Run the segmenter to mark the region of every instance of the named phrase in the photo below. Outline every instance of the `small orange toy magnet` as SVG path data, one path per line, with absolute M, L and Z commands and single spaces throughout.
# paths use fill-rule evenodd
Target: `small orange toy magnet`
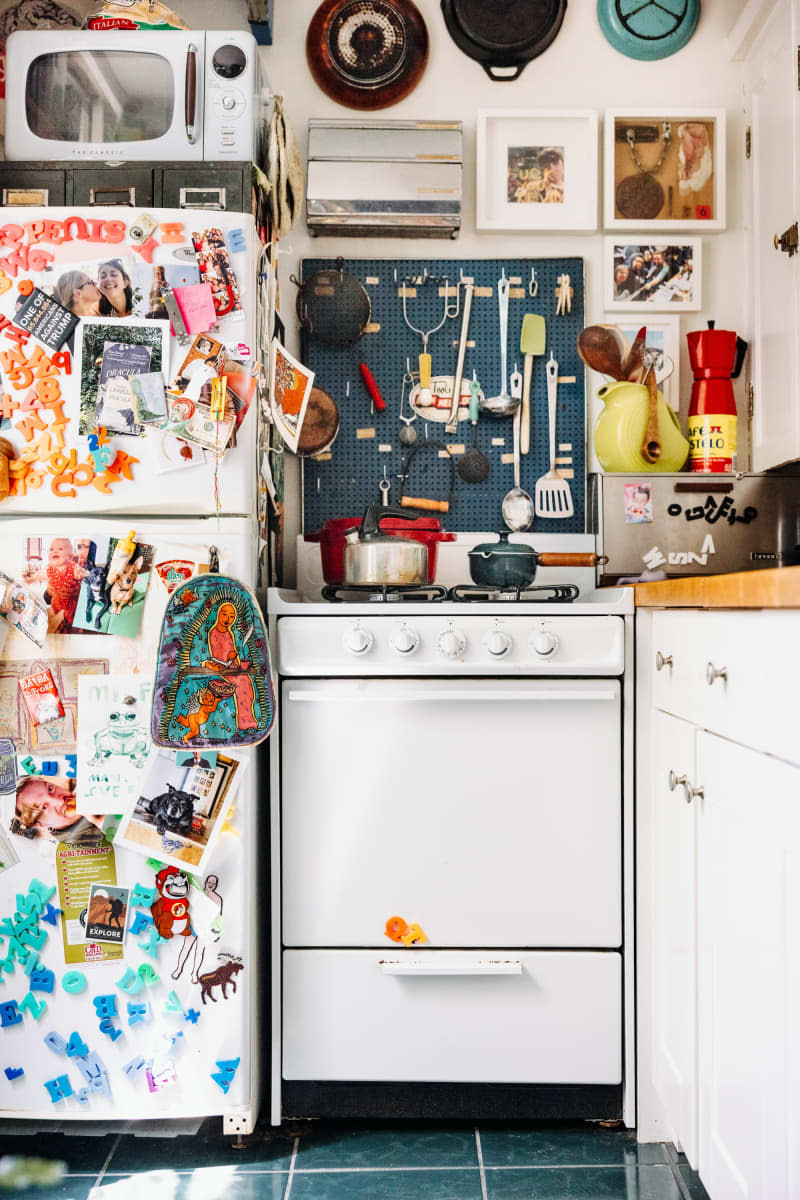
M 413 923 L 408 925 L 405 932 L 401 934 L 400 939 L 404 945 L 409 946 L 416 944 L 422 944 L 428 941 L 424 932 L 419 925 Z
M 19 294 L 25 297 L 29 296 L 33 291 L 34 285 L 32 280 L 28 279 L 23 279 L 18 282 L 18 290 Z
M 387 920 L 385 928 L 385 935 L 393 941 L 399 943 L 409 926 L 401 916 L 393 916 Z

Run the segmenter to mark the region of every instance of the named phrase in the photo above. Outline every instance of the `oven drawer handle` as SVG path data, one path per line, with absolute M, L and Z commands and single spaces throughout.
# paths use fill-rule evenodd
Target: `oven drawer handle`
M 421 702 L 457 701 L 482 702 L 495 700 L 508 701 L 528 700 L 549 702 L 606 701 L 617 699 L 617 692 L 611 689 L 599 690 L 573 690 L 566 691 L 438 691 L 401 691 L 375 696 L 299 691 L 291 690 L 288 694 L 288 701 L 322 703 L 334 702 L 368 703 Z
M 381 974 L 399 976 L 467 976 L 490 975 L 519 975 L 523 972 L 521 960 L 483 960 L 450 964 L 433 961 L 380 960 Z

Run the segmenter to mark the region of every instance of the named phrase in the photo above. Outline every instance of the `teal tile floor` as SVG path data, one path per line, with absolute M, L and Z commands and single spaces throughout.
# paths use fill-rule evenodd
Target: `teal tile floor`
M 665 1144 L 638 1144 L 630 1131 L 588 1123 L 492 1124 L 476 1126 L 441 1123 L 414 1124 L 309 1122 L 289 1133 L 262 1126 L 238 1148 L 220 1136 L 216 1120 L 191 1137 L 147 1138 L 129 1135 L 73 1136 L 43 1133 L 31 1138 L 15 1135 L 11 1123 L 0 1124 L 0 1154 L 28 1154 L 67 1161 L 69 1173 L 58 1187 L 23 1193 L 32 1200 L 513 1200 L 708 1200 L 707 1194 L 681 1154 Z

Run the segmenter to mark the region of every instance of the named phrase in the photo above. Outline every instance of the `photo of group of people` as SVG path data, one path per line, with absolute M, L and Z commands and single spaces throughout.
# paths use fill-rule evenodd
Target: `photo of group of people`
M 508 146 L 508 159 L 507 191 L 509 203 L 565 203 L 565 171 L 564 148 L 560 146 L 528 146 L 522 147 Z
M 126 258 L 113 258 L 98 262 L 76 264 L 65 271 L 57 278 L 52 290 L 53 297 L 66 309 L 79 317 L 127 317 L 134 314 L 135 298 L 131 274 L 131 262 Z
M 698 308 L 700 304 L 698 266 L 695 259 L 699 246 L 694 241 L 677 245 L 613 244 L 613 286 L 610 301 L 619 305 L 652 305 L 659 308 L 675 307 Z

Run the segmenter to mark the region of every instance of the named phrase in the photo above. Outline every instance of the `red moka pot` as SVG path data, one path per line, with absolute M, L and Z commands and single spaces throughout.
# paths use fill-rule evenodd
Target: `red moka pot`
M 692 472 L 730 473 L 734 470 L 737 440 L 737 413 L 732 381 L 741 371 L 748 344 L 733 331 L 715 329 L 713 320 L 708 322 L 709 329 L 687 333 L 689 357 L 694 378 L 688 418 L 690 447 L 689 466 Z

